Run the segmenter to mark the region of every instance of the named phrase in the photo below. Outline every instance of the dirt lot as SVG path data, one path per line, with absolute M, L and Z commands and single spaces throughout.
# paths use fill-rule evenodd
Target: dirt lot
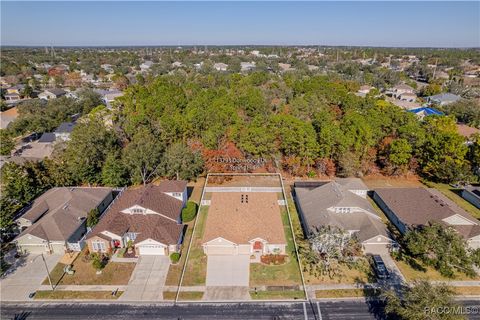
M 280 187 L 281 185 L 278 175 L 249 175 L 245 176 L 241 175 L 228 175 L 220 176 L 210 175 L 208 181 L 208 186 L 239 187 Z

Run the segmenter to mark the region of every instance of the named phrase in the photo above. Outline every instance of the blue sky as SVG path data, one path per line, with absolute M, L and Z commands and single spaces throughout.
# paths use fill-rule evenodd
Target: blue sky
M 465 47 L 480 47 L 480 2 L 459 2 L 455 1 L 401 2 L 382 1 L 370 2 L 210 2 L 69 2 L 65 1 L 45 2 L 1 1 L 1 45 L 47 45 L 62 46 L 85 45 L 97 46 L 106 45 L 173 45 L 200 44 L 220 45 L 224 44 L 285 45 L 313 44 L 318 45 Z

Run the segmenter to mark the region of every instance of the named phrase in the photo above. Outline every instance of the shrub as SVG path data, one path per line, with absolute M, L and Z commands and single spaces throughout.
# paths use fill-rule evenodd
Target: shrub
M 107 261 L 106 257 L 97 253 L 93 253 L 95 254 L 92 254 L 92 266 L 97 270 L 102 270 L 105 266 Z
M 178 262 L 180 258 L 180 254 L 176 252 L 170 254 L 170 259 L 172 263 L 176 263 Z
M 192 221 L 195 217 L 197 210 L 197 205 L 195 202 L 189 201 L 188 201 L 186 206 L 182 211 L 182 220 L 183 222 L 187 222 Z

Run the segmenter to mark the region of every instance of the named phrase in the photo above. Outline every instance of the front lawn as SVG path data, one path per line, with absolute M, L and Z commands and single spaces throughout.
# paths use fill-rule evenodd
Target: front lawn
M 304 291 L 299 290 L 296 290 L 292 291 L 261 291 L 253 292 L 255 291 L 250 291 L 250 295 L 253 300 L 280 300 L 305 299 L 305 295 Z
M 317 299 L 324 298 L 336 298 L 359 297 L 369 297 L 377 295 L 381 292 L 380 291 L 372 288 L 368 288 L 364 289 L 339 289 L 319 290 L 315 291 L 315 295 Z
M 183 280 L 182 282 L 182 286 L 186 286 L 205 285 L 206 279 L 206 274 L 207 258 L 203 251 L 202 244 L 202 239 L 205 227 L 207 214 L 208 214 L 208 206 L 202 206 L 197 216 L 197 223 L 192 242 Z
M 181 300 L 187 301 L 194 300 L 200 300 L 203 298 L 204 292 L 198 291 L 186 291 L 184 292 L 180 292 L 179 295 L 178 299 Z M 176 292 L 168 291 L 164 291 L 163 294 L 163 299 L 166 300 L 175 300 L 176 294 Z
M 472 296 L 476 296 L 480 295 L 480 286 L 466 286 L 464 287 L 455 287 L 453 288 L 456 294 L 459 295 Z
M 98 300 L 114 300 L 119 298 L 123 293 L 123 291 L 119 291 L 114 297 L 111 291 L 58 291 L 40 290 L 35 293 L 34 299 L 45 300 L 68 299 L 75 299 Z
M 480 280 L 480 276 L 478 276 L 471 278 L 464 274 L 456 272 L 453 278 L 448 278 L 442 275 L 436 270 L 433 267 L 427 266 L 416 260 L 412 259 L 412 261 L 410 264 L 405 261 L 400 261 L 394 260 L 398 267 L 401 271 L 405 278 L 409 281 L 420 279 L 425 279 L 437 281 L 459 281 Z
M 50 273 L 53 285 L 124 285 L 128 284 L 131 275 L 135 267 L 136 263 L 125 263 L 109 262 L 99 275 L 96 274 L 96 269 L 92 266 L 92 262 L 85 259 L 86 251 L 84 249 L 73 263 L 73 270 L 76 272 L 72 275 L 64 274 L 63 270 L 65 266 L 64 264 L 58 263 Z M 44 279 L 43 284 L 49 284 L 48 279 Z
M 285 286 L 292 285 L 302 285 L 300 270 L 296 255 L 292 231 L 289 223 L 287 210 L 282 208 L 281 212 L 285 235 L 287 242 L 287 246 L 286 250 L 288 254 L 288 262 L 282 265 L 266 265 L 259 263 L 250 263 L 250 287 L 265 285 Z

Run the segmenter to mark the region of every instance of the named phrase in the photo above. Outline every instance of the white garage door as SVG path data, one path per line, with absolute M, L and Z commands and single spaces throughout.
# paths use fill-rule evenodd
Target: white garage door
M 163 246 L 159 245 L 142 245 L 137 247 L 139 250 L 139 255 L 165 255 L 165 250 Z
M 42 245 L 23 245 L 19 246 L 19 249 L 28 253 L 40 254 L 41 253 L 47 253 L 47 251 L 45 245 L 41 244 Z
M 223 245 L 221 246 L 209 245 L 207 246 L 206 247 L 206 251 L 207 255 L 234 255 L 236 254 L 236 250 L 234 246 L 232 245 Z

